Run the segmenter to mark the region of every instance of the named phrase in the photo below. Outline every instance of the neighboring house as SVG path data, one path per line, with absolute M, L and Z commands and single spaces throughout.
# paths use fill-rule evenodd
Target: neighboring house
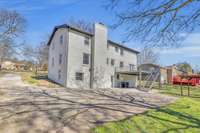
M 172 83 L 172 80 L 174 76 L 183 75 L 191 75 L 191 72 L 186 72 L 179 70 L 177 66 L 175 65 L 170 66 L 162 67 L 156 64 L 148 63 L 144 64 L 143 64 L 139 66 L 138 65 L 138 69 L 141 69 L 143 71 L 141 79 L 144 80 L 148 79 L 148 77 L 151 73 L 152 72 L 156 72 L 156 70 L 159 70 L 160 76 L 160 80 L 159 78 L 156 79 L 157 82 L 159 82 L 159 79 L 163 85 L 164 84 L 168 84 Z M 156 77 L 155 75 L 154 77 Z
M 179 70 L 176 65 L 171 65 L 173 66 L 168 66 L 164 67 L 167 69 L 167 81 L 168 83 L 172 83 L 172 80 L 174 76 L 181 75 L 189 75 L 190 73 Z
M 138 66 L 138 70 L 142 71 L 141 72 L 141 80 L 149 80 L 147 79 L 152 80 L 159 81 L 159 77 L 155 75 L 160 75 L 160 66 L 156 64 L 150 63 L 145 63 L 143 64 L 142 64 Z M 149 79 L 151 75 L 153 76 L 151 77 L 153 78 Z M 154 79 L 155 78 L 157 79 Z
M 32 63 L 25 61 L 20 61 L 12 59 L 4 59 L 4 62 L 3 60 L 1 64 L 0 67 L 1 65 L 0 69 L 8 70 L 19 71 L 23 71 L 32 70 Z
M 107 29 L 105 25 L 98 23 L 94 25 L 94 29 L 93 33 L 89 33 L 73 27 L 67 25 L 63 25 L 55 27 L 53 32 L 48 43 L 49 47 L 48 78 L 66 87 L 75 88 L 81 88 L 79 87 L 88 88 L 100 88 L 121 87 L 128 88 L 137 86 L 137 76 L 130 73 L 137 70 L 137 55 L 139 52 L 109 40 L 107 36 Z
M 15 68 L 15 63 L 12 61 L 6 60 L 8 61 L 3 61 L 1 64 L 1 69 L 10 70 L 14 70 Z
M 169 83 L 168 80 L 167 69 L 164 67 L 160 67 L 160 71 L 161 77 L 160 76 L 161 80 L 160 78 L 162 84 L 166 84 Z
M 154 74 L 153 78 L 154 77 L 157 79 L 151 79 L 154 80 L 157 82 L 159 82 L 159 81 L 163 84 L 164 84 L 168 83 L 167 78 L 168 74 L 167 76 L 167 69 L 156 64 L 150 63 L 146 63 L 144 64 L 140 64 L 142 65 L 138 66 L 138 70 L 139 68 L 142 72 L 142 76 L 141 79 L 143 80 L 147 80 L 148 78 L 148 76 L 149 78 L 151 74 Z M 158 74 L 160 76 L 155 76 Z

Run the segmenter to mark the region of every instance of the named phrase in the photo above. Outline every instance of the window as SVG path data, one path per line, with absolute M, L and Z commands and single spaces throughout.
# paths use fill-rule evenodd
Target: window
M 117 78 L 119 81 L 120 76 L 121 75 L 117 74 Z
M 115 62 L 115 60 L 113 59 L 111 59 L 111 65 L 114 66 Z
M 83 75 L 85 74 L 78 72 L 77 71 L 75 77 L 76 75 L 76 80 L 78 80 L 82 81 L 83 79 Z
M 89 37 L 85 37 L 84 43 L 85 45 L 89 45 L 90 39 Z
M 115 47 L 115 51 L 118 52 L 118 47 Z
M 133 71 L 135 67 L 135 65 L 131 64 L 129 64 L 130 70 L 131 71 Z
M 59 54 L 59 64 L 62 64 L 62 54 Z
M 107 58 L 107 65 L 109 65 L 109 58 Z
M 63 44 L 63 35 L 61 35 L 60 38 L 60 44 Z
M 114 76 L 111 76 L 111 87 L 114 87 Z
M 52 51 L 55 47 L 54 43 L 53 42 L 52 45 Z
M 59 70 L 58 73 L 58 78 L 60 81 L 61 77 L 61 70 Z
M 120 50 L 120 55 L 124 55 L 124 52 L 122 48 Z
M 54 58 L 52 58 L 52 68 L 54 65 Z
M 121 88 L 129 88 L 129 82 L 121 82 Z
M 83 64 L 89 64 L 89 54 L 83 53 Z
M 120 68 L 123 68 L 124 66 L 124 64 L 121 60 L 120 64 Z
M 109 44 L 107 44 L 107 48 L 109 51 Z

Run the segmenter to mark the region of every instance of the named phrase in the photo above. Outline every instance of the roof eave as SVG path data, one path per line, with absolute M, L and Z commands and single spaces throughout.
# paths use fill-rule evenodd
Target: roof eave
M 125 46 L 119 44 L 110 40 L 107 41 L 110 42 L 110 43 L 118 46 L 127 50 L 135 53 L 137 54 L 141 53 L 139 51 L 129 48 Z
M 81 33 L 91 36 L 93 36 L 93 34 L 88 32 L 86 32 L 82 30 L 75 28 L 66 24 L 58 26 L 56 26 L 53 31 L 47 44 L 49 46 L 51 42 L 56 31 L 61 28 L 67 28 Z

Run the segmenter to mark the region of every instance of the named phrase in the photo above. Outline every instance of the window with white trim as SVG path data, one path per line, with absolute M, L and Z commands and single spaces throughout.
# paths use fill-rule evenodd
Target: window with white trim
M 118 73 L 117 75 L 117 79 L 119 80 L 120 79 L 120 75 Z
M 60 37 L 60 44 L 63 44 L 64 40 L 64 38 L 62 34 Z
M 131 71 L 135 70 L 135 65 L 133 64 L 129 64 L 130 70 Z
M 85 53 L 83 53 L 83 64 L 89 64 L 89 62 L 90 58 L 88 57 L 90 57 L 89 54 Z
M 123 68 L 124 66 L 124 62 L 120 61 L 120 68 Z
M 90 43 L 90 38 L 89 37 L 85 37 L 84 42 L 85 45 L 89 45 Z
M 109 58 L 107 58 L 107 62 L 106 60 L 107 65 L 109 65 Z
M 61 70 L 59 70 L 58 73 L 58 78 L 60 81 L 61 77 Z
M 52 50 L 54 50 L 55 46 L 54 42 L 53 44 L 52 42 Z
M 76 72 L 75 78 L 77 79 L 75 80 L 83 81 L 83 79 L 84 73 L 78 72 Z
M 107 50 L 109 50 L 109 44 L 107 44 Z
M 52 68 L 54 65 L 54 57 L 52 57 Z
M 62 64 L 62 59 L 63 55 L 61 54 L 59 54 L 59 64 Z
M 113 59 L 111 59 L 111 65 L 114 66 L 115 62 L 115 60 Z
M 118 52 L 118 48 L 119 47 L 115 46 L 115 51 Z
M 122 48 L 120 50 L 120 55 L 122 55 L 123 57 L 124 53 L 124 52 Z

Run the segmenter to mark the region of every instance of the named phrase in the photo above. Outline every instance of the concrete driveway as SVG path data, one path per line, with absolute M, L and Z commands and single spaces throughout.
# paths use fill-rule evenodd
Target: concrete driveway
M 135 89 L 76 89 L 56 88 L 52 89 L 41 87 L 36 87 L 24 84 L 21 80 L 20 76 L 12 74 L 8 74 L 1 78 L 0 79 L 0 133 L 88 133 L 90 128 L 94 127 L 95 125 L 110 121 L 120 120 L 132 115 L 144 112 L 144 111 L 168 104 L 177 99 L 167 96 L 154 93 L 141 92 Z

